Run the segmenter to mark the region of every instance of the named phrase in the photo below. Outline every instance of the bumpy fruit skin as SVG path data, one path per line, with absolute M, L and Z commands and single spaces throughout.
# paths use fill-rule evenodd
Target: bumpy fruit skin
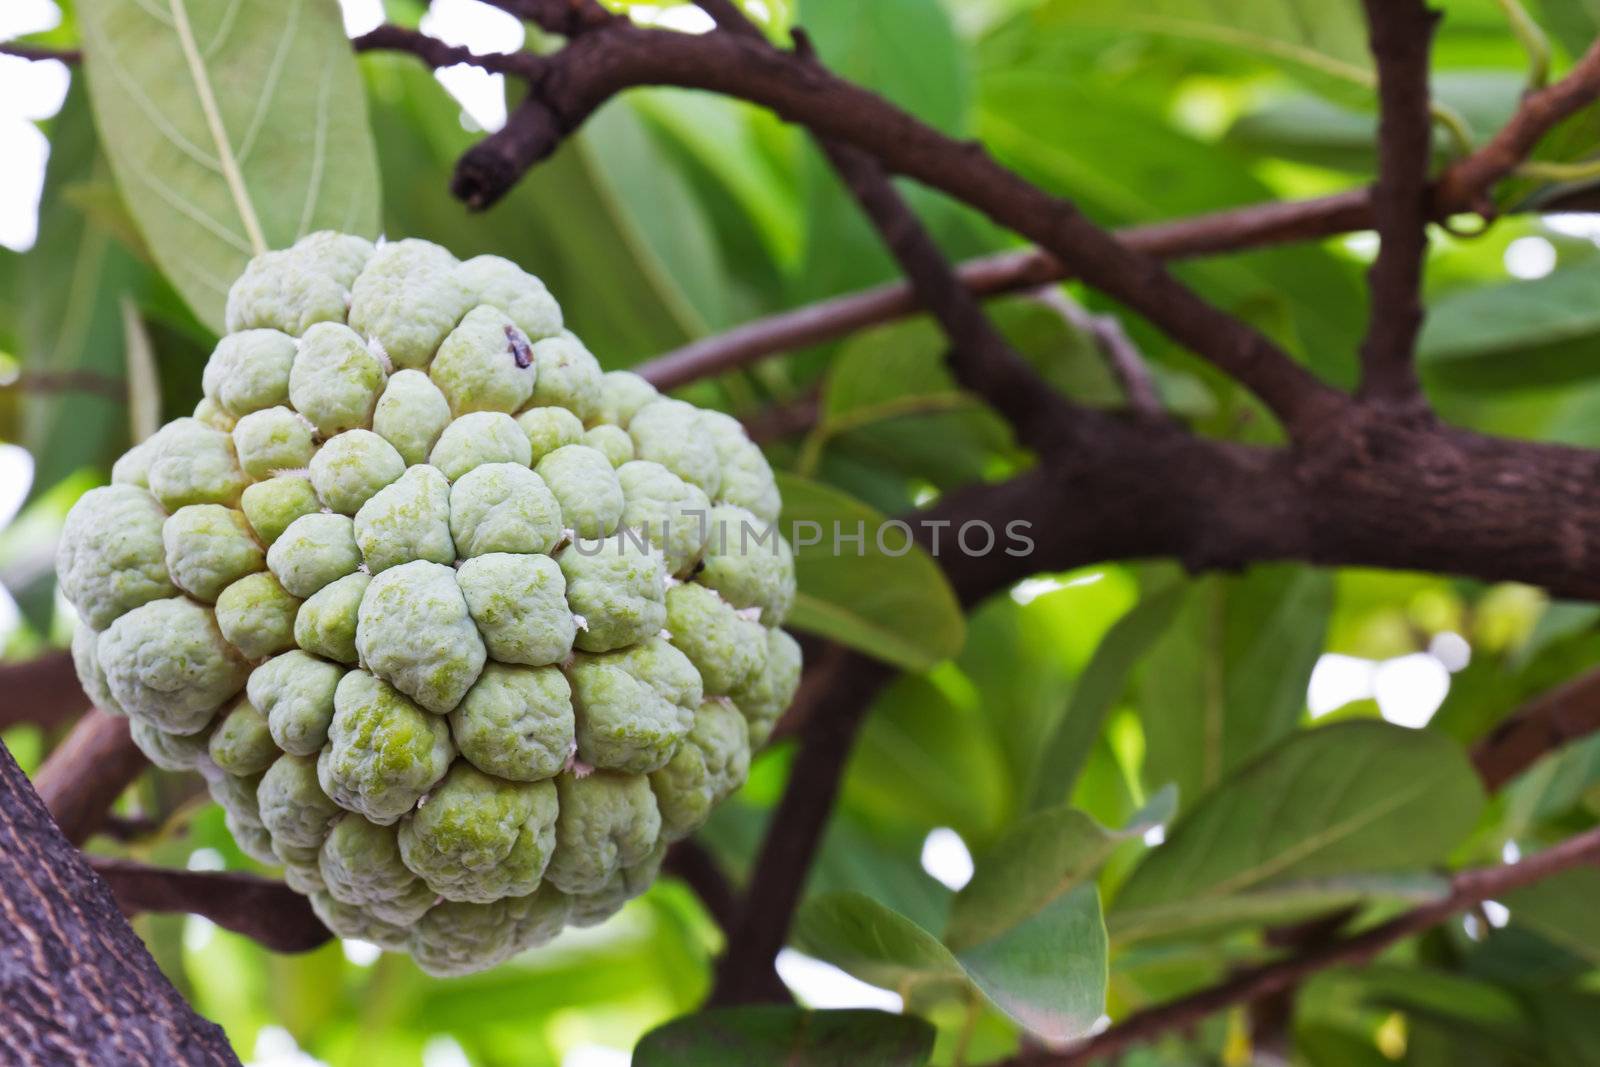
M 227 328 L 203 375 L 205 398 L 195 416 L 170 423 L 115 464 L 112 485 L 87 492 L 67 518 L 58 561 L 62 589 L 81 615 L 71 653 L 86 692 L 107 712 L 129 716 L 133 740 L 160 767 L 201 772 L 243 852 L 282 871 L 334 933 L 410 954 L 431 974 L 469 974 L 613 914 L 654 880 L 669 844 L 691 834 L 736 790 L 799 683 L 800 646 L 779 628 L 795 595 L 792 555 L 775 528 L 780 503 L 770 467 L 735 419 L 665 397 L 632 372 L 603 372 L 540 280 L 497 256 L 460 262 L 438 245 L 320 233 L 253 261 L 229 294 Z

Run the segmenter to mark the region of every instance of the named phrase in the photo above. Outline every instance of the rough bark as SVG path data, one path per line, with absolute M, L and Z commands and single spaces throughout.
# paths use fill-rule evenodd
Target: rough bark
M 107 885 L 91 871 L 84 857 L 65 839 L 9 752 L 0 745 L 0 1063 L 48 1067 L 69 1063 L 130 1065 L 234 1064 L 238 1062 L 220 1028 L 196 1015 L 161 972 L 121 913 Z

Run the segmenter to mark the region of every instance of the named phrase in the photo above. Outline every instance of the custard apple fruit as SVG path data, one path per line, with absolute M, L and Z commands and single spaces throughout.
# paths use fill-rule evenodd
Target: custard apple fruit
M 58 560 L 62 588 L 81 616 L 72 656 L 85 689 L 105 712 L 129 716 L 133 740 L 160 767 L 201 772 L 244 853 L 279 868 L 335 933 L 408 953 L 433 974 L 481 971 L 572 926 L 599 923 L 652 882 L 669 844 L 695 831 L 738 787 L 799 682 L 799 645 L 779 628 L 795 596 L 792 554 L 775 526 L 780 503 L 770 467 L 735 419 L 663 396 L 630 371 L 604 373 L 541 281 L 497 256 L 460 261 L 438 245 L 320 233 L 252 261 L 228 297 L 227 328 L 204 372 L 202 408 L 167 425 L 116 463 L 111 485 L 86 492 L 67 519 Z

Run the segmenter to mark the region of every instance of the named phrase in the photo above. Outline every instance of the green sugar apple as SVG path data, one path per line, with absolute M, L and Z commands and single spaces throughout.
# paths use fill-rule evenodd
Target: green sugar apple
M 61 587 L 80 615 L 72 656 L 85 690 L 104 711 L 129 717 L 133 741 L 161 768 L 200 771 L 243 852 L 278 867 L 335 933 L 409 953 L 430 973 L 462 974 L 487 968 L 572 926 L 599 923 L 652 882 L 669 844 L 695 831 L 740 784 L 799 683 L 800 647 L 780 627 L 795 596 L 792 554 L 776 528 L 780 501 L 769 465 L 733 418 L 667 398 L 632 372 L 603 372 L 539 279 L 492 255 L 461 262 L 437 245 L 319 233 L 252 261 L 228 296 L 227 329 L 203 373 L 204 400 L 194 417 L 173 420 L 115 464 L 111 485 L 86 492 L 67 518 L 58 559 Z

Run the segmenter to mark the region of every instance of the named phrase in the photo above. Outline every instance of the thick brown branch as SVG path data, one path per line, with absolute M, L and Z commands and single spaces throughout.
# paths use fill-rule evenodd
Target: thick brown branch
M 0 745 L 0 1006 L 0 1062 L 22 1065 L 115 1063 L 131 1065 L 238 1064 L 221 1029 L 197 1016 L 168 981 L 120 913 L 111 892 L 59 830 L 9 752 Z
M 1599 827 L 1576 836 L 1514 864 L 1462 872 L 1453 878 L 1451 892 L 1440 900 L 1428 903 L 1361 933 L 1288 958 L 1240 972 L 1227 982 L 1130 1016 L 1103 1033 L 1066 1052 L 1025 1054 L 1008 1061 L 1002 1067 L 1078 1067 L 1110 1056 L 1167 1032 L 1190 1026 L 1217 1011 L 1253 1001 L 1331 967 L 1364 963 L 1398 941 L 1433 927 L 1482 902 L 1577 867 L 1600 863 L 1600 831 Z
M 56 651 L 22 662 L 0 664 L 0 730 L 25 723 L 46 727 L 54 727 L 74 719 L 89 707 L 89 701 L 78 683 L 70 654 L 64 651 Z
M 844 142 L 871 154 L 887 169 L 938 188 L 1050 250 L 1091 285 L 1129 305 L 1179 342 L 1206 358 L 1256 392 L 1288 427 L 1304 427 L 1332 416 L 1344 406 L 1343 398 L 1287 357 L 1261 333 L 1200 299 L 1151 258 L 1138 254 L 1086 219 L 1073 205 L 1043 192 L 998 164 L 979 145 L 954 141 L 870 92 L 839 79 L 817 65 L 743 34 L 717 33 L 689 35 L 617 23 L 600 33 L 581 36 L 548 59 L 548 68 L 502 130 L 484 139 L 460 159 L 452 189 L 471 206 L 483 207 L 499 199 L 524 172 L 554 151 L 563 137 L 620 90 L 641 85 L 674 85 L 726 93 L 756 102 L 830 140 Z
M 36 788 L 65 837 L 74 844 L 82 844 L 100 827 L 111 805 L 148 764 L 131 740 L 127 720 L 95 709 L 84 716 L 65 740 L 48 756 L 36 777 Z
M 91 856 L 90 865 L 111 888 L 124 915 L 131 917 L 145 912 L 197 914 L 280 953 L 307 952 L 327 942 L 332 936 L 310 907 L 308 899 L 277 880 L 242 872 L 203 872 L 153 867 L 135 861 Z
M 1420 0 L 1364 0 L 1379 83 L 1379 175 L 1371 193 L 1380 249 L 1368 274 L 1371 318 L 1361 349 L 1362 373 L 1360 396 L 1411 409 L 1423 404 L 1413 358 L 1423 316 L 1421 290 L 1429 214 L 1429 167 L 1432 154 L 1432 119 L 1430 111 L 1429 68 L 1430 44 L 1440 16 Z

